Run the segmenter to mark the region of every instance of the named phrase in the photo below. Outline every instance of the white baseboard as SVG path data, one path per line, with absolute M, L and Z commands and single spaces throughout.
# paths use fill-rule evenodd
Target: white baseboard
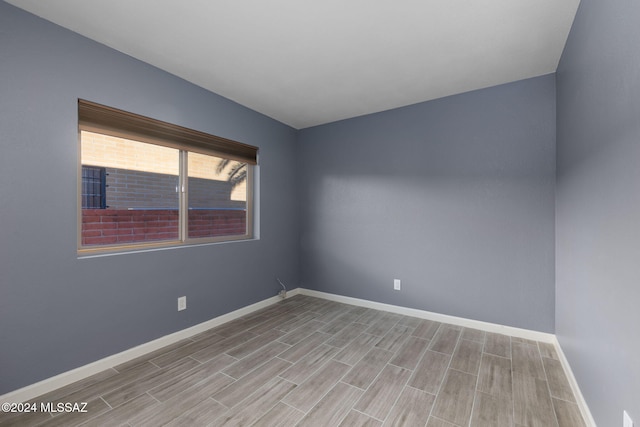
M 366 300 L 333 294 L 301 288 L 299 288 L 299 293 L 301 294 L 353 305 L 375 309 L 404 315 L 446 323 L 502 334 L 549 343 L 553 343 L 557 342 L 553 334 L 502 325 L 441 314 L 418 309 L 409 308 Z
M 159 338 L 88 364 L 0 396 L 0 402 L 23 403 L 41 395 L 83 379 L 100 372 L 131 360 L 207 330 L 274 304 L 282 299 L 278 296 L 274 296 L 204 322 L 182 330 Z M 294 289 L 287 292 L 287 298 L 297 295 L 300 290 Z
M 560 360 L 571 387 L 584 420 L 587 427 L 596 427 L 596 424 L 586 402 L 568 361 L 558 341 L 556 336 L 554 336 L 554 344 Z
M 183 330 L 173 333 L 99 360 L 0 396 L 0 402 L 12 402 L 19 403 L 28 401 L 36 397 L 62 387 L 136 358 L 207 330 L 274 304 L 281 300 L 279 296 L 274 296 Z M 596 426 L 568 362 L 555 335 L 546 333 L 468 319 L 415 309 L 333 294 L 301 288 L 297 288 L 287 292 L 287 298 L 300 294 L 348 304 L 441 322 L 553 344 L 556 349 L 577 401 L 586 424 L 590 427 Z

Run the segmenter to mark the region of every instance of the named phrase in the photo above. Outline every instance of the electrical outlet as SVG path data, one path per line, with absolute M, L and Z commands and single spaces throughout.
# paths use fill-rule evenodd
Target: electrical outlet
M 394 290 L 401 290 L 401 280 L 399 279 L 394 279 Z
M 178 311 L 181 311 L 186 309 L 187 307 L 186 296 L 183 296 L 178 298 Z
M 625 410 L 624 412 L 623 410 L 623 427 L 634 427 L 634 425 L 633 421 Z

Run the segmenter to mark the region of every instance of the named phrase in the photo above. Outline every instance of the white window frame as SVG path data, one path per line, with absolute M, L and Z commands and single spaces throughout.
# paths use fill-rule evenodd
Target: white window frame
M 78 231 L 77 247 L 79 255 L 89 255 L 106 253 L 135 251 L 159 248 L 178 247 L 254 239 L 254 189 L 255 183 L 254 168 L 257 164 L 257 148 L 249 145 L 197 131 L 83 100 L 79 100 L 78 141 L 78 201 L 77 205 Z M 178 239 L 98 245 L 82 245 L 82 178 L 81 131 L 85 131 L 132 140 L 143 143 L 179 149 L 179 222 Z M 188 153 L 197 153 L 240 161 L 247 164 L 246 191 L 246 222 L 245 233 L 211 237 L 188 237 L 189 210 Z

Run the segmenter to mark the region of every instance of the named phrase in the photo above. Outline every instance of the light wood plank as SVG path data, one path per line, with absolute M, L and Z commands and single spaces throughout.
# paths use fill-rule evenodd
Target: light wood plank
M 452 355 L 456 347 L 457 342 L 461 332 L 460 330 L 449 325 L 441 325 L 433 339 L 429 347 L 429 350 L 447 354 Z
M 146 362 L 158 357 L 163 356 L 176 350 L 180 349 L 189 344 L 193 343 L 193 338 L 187 338 L 138 357 L 134 359 L 118 365 L 113 368 L 120 372 L 124 371 L 132 367 L 141 363 Z
M 506 397 L 511 398 L 512 394 L 512 381 L 511 360 L 490 354 L 484 353 L 481 360 L 477 390 L 497 397 Z
M 281 372 L 280 376 L 296 384 L 300 384 L 303 382 L 337 353 L 338 349 L 325 344 L 322 344 L 313 350 L 306 356 L 282 373 Z
M 331 335 L 319 332 L 315 332 L 296 344 L 286 351 L 278 356 L 281 358 L 294 363 L 303 358 L 321 344 L 331 338 Z
M 375 346 L 395 353 L 404 343 L 410 335 L 410 328 L 406 326 L 397 324 L 391 328 Z
M 577 404 L 553 398 L 552 400 L 559 427 L 587 427 L 580 412 L 580 410 Z
M 418 364 L 408 385 L 432 394 L 437 394 L 442 382 L 449 364 L 451 357 L 445 354 L 434 352 L 426 349 L 421 360 Z
M 346 327 L 356 320 L 360 315 L 351 311 L 348 311 L 335 319 L 331 321 L 318 330 L 322 332 L 334 335 L 341 331 Z
M 161 371 L 158 367 L 149 362 L 136 365 L 116 375 L 107 378 L 94 384 L 90 387 L 84 388 L 65 396 L 65 401 L 74 402 L 87 402 L 111 391 L 128 384 L 132 383 L 149 374 Z
M 402 347 L 398 351 L 395 357 L 390 362 L 391 364 L 411 370 L 415 369 L 429 343 L 429 341 L 414 336 L 410 336 Z
M 460 338 L 483 343 L 485 342 L 485 335 L 486 335 L 485 331 L 475 329 L 471 328 L 463 328 L 462 337 Z
M 475 427 L 509 427 L 513 426 L 513 407 L 511 399 L 504 397 L 498 397 L 480 392 L 476 393 L 471 421 L 471 425 Z
M 532 427 L 557 427 L 557 422 L 548 388 L 547 381 L 514 372 L 513 377 L 514 420 L 516 424 Z
M 329 323 L 334 320 L 338 317 L 350 311 L 350 306 L 340 303 L 335 302 L 331 302 L 331 304 L 327 304 L 317 311 L 318 315 L 317 320 L 328 324 Z
M 364 333 L 360 335 L 352 342 L 348 345 L 333 358 L 336 360 L 350 365 L 354 365 L 362 359 L 374 346 L 381 338 L 370 334 Z
M 260 351 L 257 351 L 241 360 L 234 363 L 227 368 L 225 368 L 222 372 L 236 379 L 238 379 L 250 373 L 255 369 L 257 369 L 265 363 L 274 357 L 290 348 L 288 345 L 275 341 L 261 348 Z M 225 354 L 224 356 L 230 357 Z
M 366 389 L 381 371 L 393 356 L 392 352 L 374 347 L 350 370 L 343 380 L 346 383 L 358 387 L 362 389 Z
M 543 358 L 543 364 L 552 397 L 571 402 L 576 403 L 574 395 L 563 368 L 561 362 L 553 359 Z
M 213 377 L 207 378 L 190 388 L 161 404 L 152 406 L 139 408 L 138 412 L 132 417 L 128 419 L 128 423 L 133 426 L 157 426 L 166 424 L 177 418 L 185 413 L 190 411 L 202 402 L 210 398 L 211 395 L 233 380 L 223 374 L 217 373 Z
M 87 421 L 83 424 L 80 424 L 84 427 L 98 427 L 119 426 L 126 423 L 130 419 L 144 409 L 149 410 L 160 406 L 159 402 L 147 394 L 143 394 L 131 400 L 120 406 Z
M 378 427 L 382 426 L 382 422 L 352 409 L 347 415 L 342 422 L 339 427 Z
M 402 316 L 398 322 L 398 324 L 408 326 L 411 330 L 412 333 L 420 324 L 422 319 L 414 317 L 408 316 Z
M 247 330 L 257 335 L 261 335 L 265 333 L 270 330 L 274 330 L 280 324 L 289 318 L 289 315 L 285 312 L 277 312 L 267 316 L 265 316 L 266 318 L 258 324 Z
M 326 324 L 315 319 L 312 319 L 304 324 L 298 328 L 288 333 L 284 336 L 279 339 L 280 342 L 290 345 L 295 345 L 323 327 Z
M 200 365 L 200 363 L 190 358 L 184 358 L 167 368 L 159 371 L 153 372 L 130 383 L 122 386 L 110 392 L 103 395 L 102 398 L 112 407 L 116 407 L 133 398 L 142 394 L 151 389 L 180 377 L 192 369 Z
M 514 342 L 526 344 L 537 347 L 538 343 L 537 341 L 532 340 L 520 337 L 511 337 L 511 342 L 514 343 Z
M 475 375 L 477 376 L 480 364 L 483 344 L 479 342 L 461 339 L 453 355 L 450 367 L 455 369 Z
M 160 401 L 163 402 L 199 383 L 204 378 L 212 377 L 219 371 L 235 361 L 235 359 L 225 354 L 223 354 L 181 375 L 171 379 L 171 381 L 151 389 L 148 392 L 151 396 Z
M 270 330 L 237 346 L 225 352 L 229 355 L 237 359 L 241 359 L 249 355 L 268 344 L 286 334 L 284 332 L 277 330 Z
M 288 319 L 283 319 L 283 322 L 273 327 L 276 329 L 288 333 L 300 327 L 316 317 L 315 313 L 305 312 L 297 316 L 286 318 Z
M 441 324 L 437 322 L 425 319 L 423 319 L 418 325 L 412 334 L 413 336 L 427 340 L 432 340 L 435 334 L 439 328 Z
M 365 324 L 370 326 L 383 317 L 384 312 L 374 309 L 366 308 L 365 310 L 356 320 L 357 323 Z
M 373 323 L 365 332 L 374 335 L 382 337 L 399 321 L 400 316 L 392 313 L 385 313 L 382 317 Z
M 199 403 L 189 411 L 187 411 L 164 426 L 165 427 L 203 426 L 210 425 L 213 421 L 219 418 L 223 415 L 228 412 L 228 409 L 219 403 L 209 398 Z
M 252 325 L 249 325 L 246 316 L 241 318 L 235 319 L 223 324 L 203 332 L 195 336 L 190 337 L 195 341 L 208 337 L 212 335 L 218 335 L 227 338 L 236 335 L 245 331 Z
M 223 335 L 215 334 L 202 339 L 189 342 L 169 352 L 166 352 L 157 356 L 149 361 L 158 367 L 163 368 L 169 366 L 184 358 L 189 357 L 194 353 L 207 347 L 213 345 L 226 339 Z
M 477 380 L 477 376 L 450 369 L 447 373 L 446 379 L 437 397 L 432 413 L 432 415 L 439 418 L 462 426 L 468 424 L 471 414 Z
M 424 427 L 425 422 L 428 418 L 435 400 L 435 396 L 417 389 L 410 387 L 405 387 L 399 398 L 384 422 L 384 427 Z
M 542 357 L 556 360 L 560 360 L 557 352 L 553 344 L 550 343 L 538 342 L 538 346 Z
M 512 368 L 514 373 L 517 372 L 529 376 L 541 379 L 546 380 L 546 377 L 538 347 L 520 343 L 512 343 Z
M 351 367 L 343 363 L 332 360 L 327 363 L 315 373 L 306 381 L 283 399 L 283 403 L 290 405 L 304 412 L 309 411 L 325 394 L 328 390 L 332 389 Z
M 268 382 L 289 367 L 292 364 L 282 359 L 275 358 L 264 364 L 259 370 L 254 371 L 254 374 L 245 376 L 234 382 L 212 396 L 215 400 L 230 408 L 238 404 L 247 396 L 260 387 Z
M 215 343 L 204 348 L 190 355 L 193 358 L 203 363 L 244 343 L 256 337 L 257 334 L 247 331 Z
M 488 332 L 487 331 L 485 341 L 484 352 L 487 353 L 507 358 L 511 358 L 510 337 L 505 335 Z
M 276 378 L 268 383 L 260 387 L 239 404 L 220 418 L 216 420 L 216 426 L 225 427 L 250 426 L 276 405 L 283 397 L 296 388 L 295 384 L 280 378 Z
M 460 427 L 453 424 L 435 417 L 431 416 L 427 424 L 427 427 Z
M 327 344 L 336 347 L 342 348 L 349 344 L 362 334 L 367 327 L 368 326 L 358 323 L 352 323 L 347 326 L 338 333 L 334 335 L 332 339 L 327 342 Z
M 384 420 L 391 410 L 395 402 L 411 375 L 411 371 L 391 365 L 387 365 L 353 408 L 365 414 L 380 420 Z
M 296 425 L 305 415 L 303 412 L 283 403 L 279 402 L 268 412 L 258 420 L 255 424 L 256 427 L 288 427 Z
M 67 397 L 68 396 L 79 391 L 90 388 L 118 374 L 119 372 L 114 369 L 107 369 L 91 376 L 68 385 L 39 396 L 35 399 L 33 399 L 29 402 L 38 402 L 69 401 Z M 156 367 L 143 361 L 142 363 L 139 362 L 131 365 L 125 369 L 120 373 L 124 373 L 131 368 L 136 368 L 141 364 L 149 367 L 153 370 L 157 369 Z M 8 414 L 0 412 L 0 420 L 2 416 Z
M 328 392 L 298 425 L 298 427 L 311 426 L 337 426 L 351 409 L 355 402 L 359 399 L 363 392 L 359 389 L 341 382 L 339 382 Z

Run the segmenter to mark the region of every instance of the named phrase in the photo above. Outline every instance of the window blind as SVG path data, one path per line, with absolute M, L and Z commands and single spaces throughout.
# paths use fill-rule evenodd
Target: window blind
M 243 162 L 253 165 L 257 164 L 258 148 L 250 145 L 143 116 L 84 100 L 78 99 L 78 121 L 80 129 L 90 131 L 104 133 L 123 138 L 136 139 L 151 143 L 213 155 Z

